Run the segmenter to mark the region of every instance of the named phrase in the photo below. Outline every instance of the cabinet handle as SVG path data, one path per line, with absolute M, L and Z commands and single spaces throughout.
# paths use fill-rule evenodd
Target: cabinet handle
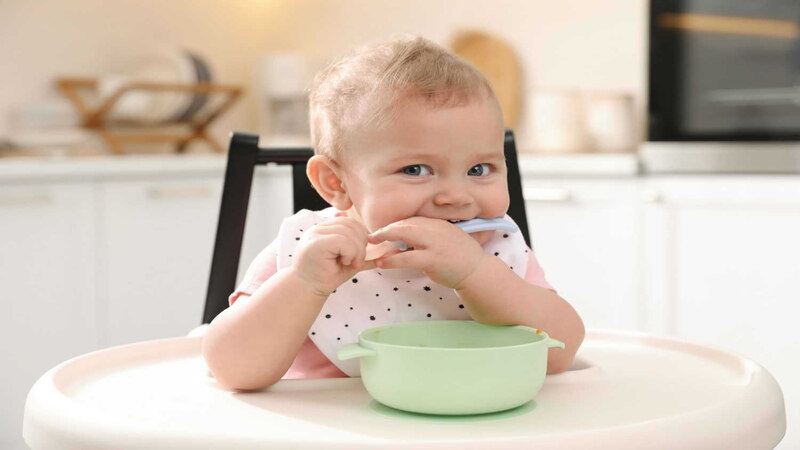
M 523 197 L 525 201 L 544 202 L 566 202 L 572 200 L 573 196 L 570 190 L 562 188 L 525 188 L 523 191 Z
M 177 198 L 209 197 L 212 195 L 212 190 L 206 186 L 190 186 L 192 187 L 170 188 L 159 188 L 153 187 L 148 189 L 147 193 L 149 197 L 154 199 Z
M 52 193 L 46 192 L 39 192 L 37 193 L 25 193 L 13 195 L 6 195 L 0 196 L 0 205 L 4 206 L 19 205 L 41 205 L 53 203 L 54 199 Z

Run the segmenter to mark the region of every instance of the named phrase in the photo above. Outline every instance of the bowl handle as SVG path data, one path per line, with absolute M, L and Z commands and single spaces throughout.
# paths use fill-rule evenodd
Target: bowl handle
M 563 349 L 565 348 L 565 344 L 562 342 L 552 338 L 548 337 L 547 344 L 547 348 L 556 347 Z
M 378 353 L 374 350 L 363 347 L 357 343 L 352 343 L 354 344 L 349 344 L 343 347 L 339 350 L 337 355 L 340 360 L 345 360 L 360 357 L 369 356 L 373 356 Z

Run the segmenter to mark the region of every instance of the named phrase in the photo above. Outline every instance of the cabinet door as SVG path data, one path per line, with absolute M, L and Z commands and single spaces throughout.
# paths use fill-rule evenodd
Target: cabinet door
M 0 410 L 0 448 L 24 448 L 21 431 L 24 404 L 27 393 L 34 382 L 46 371 L 60 362 L 99 347 L 97 307 L 94 286 L 94 259 L 95 255 L 93 193 L 90 183 L 60 184 L 4 185 L 0 191 L 0 247 L 4 256 L 0 259 L 0 287 L 4 311 L 0 335 L 0 357 L 3 369 L 0 390 L 3 406 Z
M 709 344 L 721 346 L 750 357 L 768 369 L 780 383 L 785 396 L 788 423 L 798 423 L 800 408 L 800 343 L 795 330 L 800 312 L 800 262 L 800 179 L 775 177 L 718 177 L 711 178 L 671 179 L 654 180 L 647 188 L 652 201 L 646 209 L 648 258 L 646 279 L 650 319 L 663 332 Z M 790 427 L 782 448 L 800 448 L 800 435 L 793 435 Z
M 103 234 L 101 241 L 100 294 L 105 306 L 106 327 L 104 338 L 107 346 L 144 340 L 185 335 L 189 331 L 201 323 L 211 261 L 222 187 L 222 176 L 204 178 L 191 178 L 144 181 L 110 181 L 103 183 L 101 195 Z
M 639 271 L 639 208 L 636 178 L 617 180 L 591 179 L 561 179 L 529 178 L 524 180 L 524 193 L 532 243 L 536 255 L 549 281 L 562 297 L 569 301 L 581 316 L 587 328 L 640 329 L 637 275 Z

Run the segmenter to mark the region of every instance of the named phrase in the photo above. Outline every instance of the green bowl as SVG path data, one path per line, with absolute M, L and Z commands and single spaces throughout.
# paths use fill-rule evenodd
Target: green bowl
M 362 381 L 366 389 L 375 400 L 389 407 L 417 413 L 445 415 L 465 415 L 491 413 L 518 407 L 532 400 L 539 391 L 544 381 L 546 373 L 548 348 L 553 347 L 565 348 L 563 343 L 551 338 L 543 331 L 523 326 L 501 326 L 487 325 L 472 321 L 449 320 L 400 323 L 367 329 L 360 333 L 358 343 L 348 345 L 339 350 L 338 357 L 343 360 L 359 357 Z

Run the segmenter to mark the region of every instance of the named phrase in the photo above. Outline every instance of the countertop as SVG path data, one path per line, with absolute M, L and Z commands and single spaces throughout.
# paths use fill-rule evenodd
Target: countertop
M 0 158 L 0 182 L 6 183 L 51 181 L 81 181 L 154 176 L 167 174 L 188 176 L 197 175 L 224 175 L 226 155 L 216 154 L 161 154 L 151 155 L 134 154 L 70 157 L 12 157 Z M 519 163 L 522 176 L 534 175 L 543 176 L 606 176 L 631 177 L 639 175 L 639 161 L 637 155 L 632 153 L 621 154 L 593 154 L 547 155 L 520 153 Z M 275 166 L 270 166 L 265 170 L 281 172 L 285 169 Z

